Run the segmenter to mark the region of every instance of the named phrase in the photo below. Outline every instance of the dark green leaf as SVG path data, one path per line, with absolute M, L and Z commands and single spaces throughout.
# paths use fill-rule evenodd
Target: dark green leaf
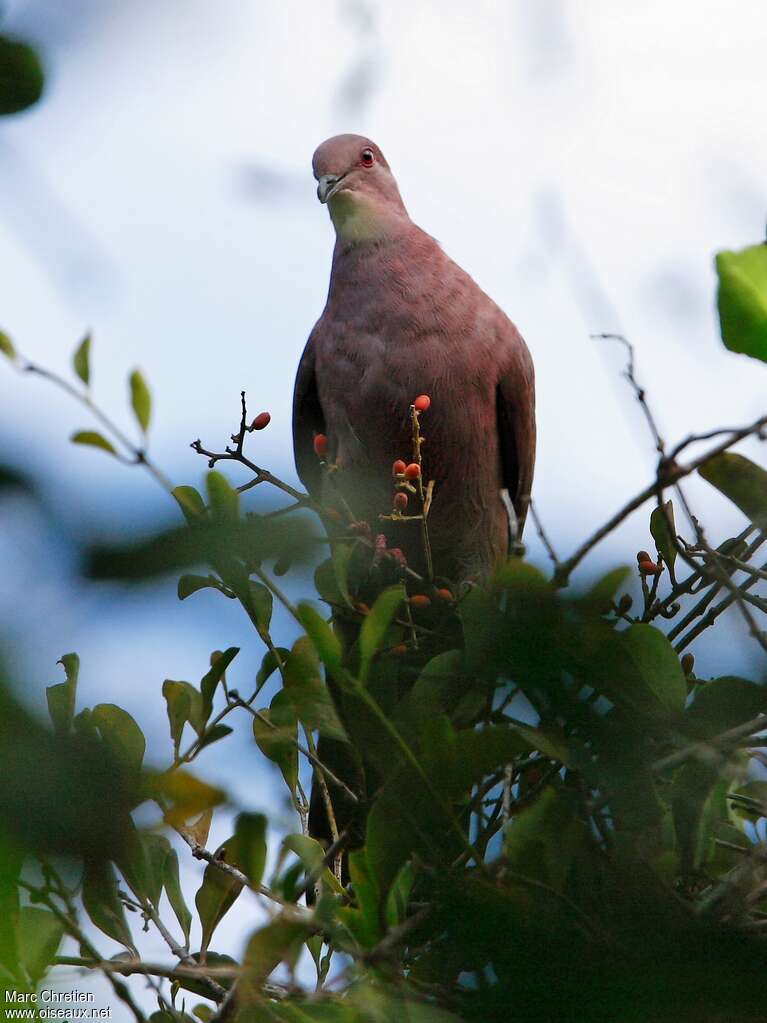
M 71 653 L 63 656 L 60 661 L 64 668 L 66 676 L 66 682 L 47 687 L 46 694 L 49 713 L 56 733 L 62 735 L 66 734 L 70 731 L 75 710 L 77 682 L 79 673 L 79 658 L 77 654 Z
M 267 821 L 263 815 L 259 814 L 242 813 L 237 817 L 235 825 L 235 840 L 237 847 L 240 867 L 254 886 L 260 885 L 266 861 L 267 851 L 266 835 Z
M 725 676 L 713 680 L 698 688 L 692 703 L 687 709 L 684 716 L 685 731 L 698 738 L 705 739 L 714 737 L 767 712 L 767 687 L 735 676 Z
M 339 544 L 334 544 L 331 557 L 334 575 L 338 590 L 343 600 L 348 606 L 353 606 L 349 590 L 349 568 L 354 549 L 353 545 Z
M 342 650 L 340 642 L 330 626 L 312 606 L 306 603 L 301 603 L 298 608 L 299 617 L 318 654 L 328 669 L 332 672 L 337 672 L 341 669 Z
M 212 711 L 213 700 L 217 686 L 223 678 L 227 668 L 239 651 L 239 647 L 230 647 L 216 658 L 210 669 L 202 679 L 200 685 L 200 689 L 202 697 L 202 710 L 203 720 L 207 721 Z
M 202 697 L 198 690 L 188 683 L 181 681 L 166 680 L 163 684 L 162 691 L 166 701 L 171 737 L 177 755 L 184 727 L 188 720 L 199 736 L 204 727 L 202 708 Z
M 181 601 L 194 593 L 202 589 L 207 588 L 215 589 L 229 597 L 234 595 L 222 584 L 220 580 L 213 576 L 202 576 L 190 574 L 185 574 L 179 578 L 177 590 L 178 597 Z
M 345 733 L 338 717 L 327 687 L 321 677 L 319 662 L 311 640 L 305 635 L 296 641 L 285 664 L 284 673 L 284 690 L 293 703 L 298 718 L 311 730 L 317 730 L 332 738 L 345 739 Z
M 40 60 L 34 49 L 24 43 L 4 36 L 0 36 L 0 115 L 6 115 L 20 112 L 37 103 L 42 95 L 44 84 L 44 74 Z
M 720 778 L 716 768 L 695 758 L 691 758 L 675 774 L 671 790 L 671 803 L 682 872 L 688 874 L 701 868 L 712 850 L 715 827 L 727 816 L 726 794 L 729 786 L 728 778 Z
M 236 878 L 209 863 L 205 870 L 202 884 L 195 897 L 195 902 L 202 926 L 201 955 L 206 952 L 215 929 L 236 900 L 243 888 L 242 883 Z M 233 837 L 216 851 L 216 858 L 238 867 L 236 842 Z
M 22 906 L 19 912 L 16 927 L 17 946 L 20 954 L 20 960 L 30 981 L 35 985 L 42 979 L 56 954 L 64 934 L 64 926 L 54 914 L 48 910 L 34 906 Z
M 596 613 L 603 614 L 608 611 L 617 591 L 631 575 L 631 571 L 626 565 L 613 570 L 593 584 L 583 598 L 584 602 L 594 607 Z
M 240 980 L 239 989 L 241 1004 L 246 1006 L 261 999 L 261 985 L 281 962 L 294 965 L 306 939 L 312 932 L 312 927 L 305 922 L 278 917 L 265 927 L 255 933 L 248 943 L 243 961 L 243 973 Z
M 91 336 L 89 332 L 83 339 L 74 354 L 73 359 L 73 367 L 76 374 L 87 387 L 90 382 L 90 356 Z
M 666 564 L 672 567 L 676 561 L 677 551 L 675 544 L 676 534 L 673 505 L 670 499 L 662 505 L 657 507 L 652 511 L 650 519 L 650 530 L 658 551 L 662 556 Z
M 615 703 L 652 718 L 663 719 L 680 715 L 684 709 L 687 695 L 687 683 L 676 652 L 664 634 L 650 625 L 637 624 L 622 632 L 609 634 L 593 666 L 594 679 L 598 686 Z
M 94 925 L 114 940 L 122 944 L 138 956 L 126 920 L 122 904 L 119 897 L 117 881 L 111 863 L 86 863 L 82 887 L 82 901 L 89 916 Z
M 149 426 L 151 414 L 151 395 L 141 372 L 137 369 L 131 373 L 129 381 L 131 405 L 139 425 L 143 433 L 147 432 Z
M 291 792 L 295 791 L 298 776 L 297 719 L 293 702 L 284 690 L 280 690 L 273 699 L 269 709 L 260 711 L 259 716 L 253 718 L 253 731 L 256 742 L 262 753 L 279 767 Z
M 385 635 L 405 597 L 405 590 L 400 584 L 384 590 L 376 600 L 369 613 L 365 618 L 360 631 L 359 643 L 360 655 L 360 680 L 365 683 L 372 659 L 384 641 Z
M 268 587 L 262 583 L 251 579 L 248 584 L 250 604 L 257 630 L 262 639 L 268 641 L 273 608 L 273 598 L 272 593 Z
M 263 657 L 261 665 L 256 678 L 256 685 L 258 690 L 260 690 L 273 672 L 279 668 L 281 663 L 284 664 L 291 651 L 283 647 L 275 647 L 277 648 L 267 650 Z
M 164 862 L 163 873 L 163 882 L 169 902 L 183 932 L 185 943 L 188 945 L 192 920 L 192 915 L 185 902 L 180 884 L 178 856 L 174 848 L 170 850 Z
M 743 353 L 763 361 L 767 361 L 767 245 L 759 244 L 736 252 L 724 251 L 716 255 L 716 267 L 719 280 L 718 301 L 721 335 L 726 347 L 735 352 Z
M 706 462 L 698 471 L 701 476 L 727 497 L 760 529 L 767 529 L 767 471 L 743 456 L 735 453 L 725 452 Z
M 72 443 L 89 446 L 93 446 L 114 455 L 117 455 L 117 451 L 110 441 L 97 431 L 89 431 L 79 431 L 73 434 L 70 439 Z
M 204 732 L 197 747 L 198 752 L 210 745 L 224 738 L 233 732 L 233 729 L 229 726 L 221 724 L 217 724 Z
M 556 891 L 561 891 L 577 850 L 588 838 L 587 826 L 579 819 L 577 799 L 574 795 L 548 785 L 532 805 L 515 816 L 507 832 L 505 847 L 510 869 L 527 878 L 544 883 Z
M 114 704 L 100 704 L 92 709 L 92 716 L 105 744 L 116 759 L 124 764 L 129 771 L 141 771 L 146 744 L 142 731 L 130 714 Z

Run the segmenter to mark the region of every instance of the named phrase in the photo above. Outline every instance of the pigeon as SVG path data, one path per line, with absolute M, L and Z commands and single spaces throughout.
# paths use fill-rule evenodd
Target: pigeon
M 448 257 L 437 241 L 411 221 L 388 163 L 377 143 L 363 136 L 345 133 L 324 141 L 313 154 L 313 168 L 319 201 L 327 205 L 336 235 L 327 301 L 302 353 L 295 384 L 293 407 L 294 454 L 299 477 L 315 501 L 368 525 L 392 547 L 399 547 L 411 569 L 460 584 L 485 580 L 521 539 L 532 486 L 536 443 L 534 370 L 529 350 L 515 325 L 470 276 Z M 421 394 L 431 400 L 420 416 L 423 484 L 434 481 L 427 523 L 432 564 L 428 565 L 418 524 L 392 515 L 394 461 L 414 462 L 411 407 Z

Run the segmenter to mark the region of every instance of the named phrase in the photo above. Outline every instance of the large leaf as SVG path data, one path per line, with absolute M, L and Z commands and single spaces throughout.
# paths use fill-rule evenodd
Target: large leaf
M 201 921 L 202 933 L 200 954 L 204 957 L 215 929 L 241 893 L 243 885 L 237 878 L 209 863 L 205 870 L 202 884 L 195 897 L 195 903 Z M 216 858 L 239 867 L 239 852 L 237 839 L 233 837 L 219 847 L 215 854 Z
M 92 716 L 105 744 L 119 761 L 123 762 L 128 770 L 138 772 L 141 768 L 145 751 L 146 741 L 140 728 L 130 714 L 114 704 L 100 704 L 92 709 Z
M 573 794 L 548 785 L 533 804 L 513 819 L 507 831 L 505 850 L 510 869 L 529 879 L 541 882 L 558 891 L 562 890 L 576 852 L 588 836 L 587 826 L 579 819 L 578 804 Z
M 64 934 L 64 925 L 51 911 L 35 906 L 25 906 L 20 909 L 16 925 L 16 936 L 21 962 L 31 982 L 35 984 L 42 979 L 55 956 Z
M 237 818 L 235 824 L 235 838 L 240 867 L 254 886 L 258 886 L 261 882 L 265 866 L 267 853 L 266 835 L 267 821 L 265 816 L 261 814 L 242 813 Z
M 82 901 L 93 924 L 114 940 L 122 944 L 138 956 L 125 916 L 123 906 L 119 898 L 117 879 L 110 863 L 86 863 L 82 887 Z
M 744 456 L 735 453 L 725 452 L 706 462 L 698 471 L 701 476 L 726 496 L 760 529 L 767 529 L 767 472 Z
M 610 633 L 597 651 L 591 666 L 591 680 L 616 704 L 648 718 L 667 719 L 680 715 L 684 709 L 687 695 L 687 683 L 676 652 L 664 634 L 650 625 L 636 623 L 624 632 Z
M 301 603 L 298 608 L 299 617 L 317 652 L 325 665 L 332 672 L 337 671 L 341 668 L 342 650 L 340 641 L 330 626 L 312 606 L 306 603 Z
M 712 680 L 702 687 L 698 687 L 693 701 L 684 714 L 685 731 L 698 738 L 705 739 L 714 737 L 767 712 L 767 687 L 738 677 L 726 676 Z
M 735 352 L 743 353 L 767 362 L 767 245 L 761 244 L 735 252 L 726 250 L 716 255 L 716 267 L 719 280 L 718 301 L 721 335 L 726 347 Z
M 306 635 L 297 640 L 292 649 L 284 668 L 284 685 L 285 691 L 292 702 L 297 716 L 307 727 L 330 737 L 342 739 L 346 738 L 344 730 L 339 720 L 329 692 L 321 676 L 319 660 L 311 640 Z
M 246 1006 L 261 999 L 261 985 L 282 961 L 291 965 L 295 964 L 304 942 L 314 930 L 308 923 L 289 919 L 280 916 L 253 935 L 248 944 L 243 961 L 243 973 L 240 981 L 239 990 L 241 1004 Z

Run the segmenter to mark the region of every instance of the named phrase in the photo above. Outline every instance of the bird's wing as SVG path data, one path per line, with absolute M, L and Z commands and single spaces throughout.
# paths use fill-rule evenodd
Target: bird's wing
M 313 342 L 310 336 L 299 363 L 294 390 L 292 419 L 294 454 L 297 472 L 303 484 L 312 495 L 319 497 L 321 485 L 321 474 L 319 462 L 313 447 L 315 433 L 325 433 L 325 423 L 318 392 L 315 372 Z
M 521 337 L 517 335 L 510 361 L 499 381 L 496 392 L 497 421 L 502 467 L 502 477 L 517 518 L 517 539 L 521 539 L 532 487 L 536 445 L 534 368 L 529 352 Z

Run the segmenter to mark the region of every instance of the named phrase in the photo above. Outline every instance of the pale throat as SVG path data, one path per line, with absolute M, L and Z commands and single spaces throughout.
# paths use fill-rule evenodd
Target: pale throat
M 366 195 L 348 190 L 343 190 L 332 196 L 328 203 L 329 212 L 338 238 L 344 241 L 352 242 L 377 241 L 395 232 L 401 221 L 401 217 L 377 203 Z

